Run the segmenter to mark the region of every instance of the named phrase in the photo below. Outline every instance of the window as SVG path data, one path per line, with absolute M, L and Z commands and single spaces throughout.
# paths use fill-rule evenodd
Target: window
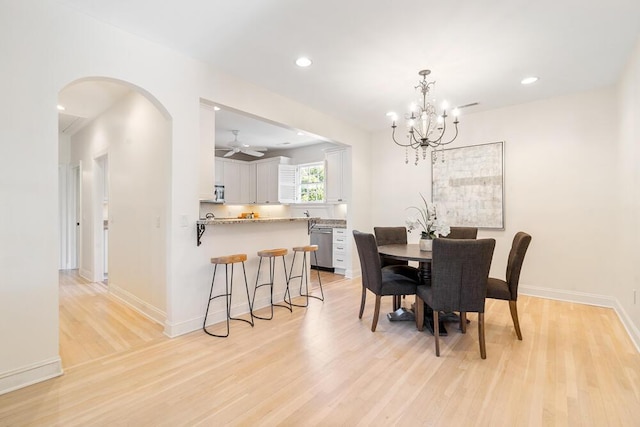
M 298 200 L 302 203 L 309 203 L 324 202 L 325 198 L 325 177 L 324 162 L 319 162 L 317 163 L 313 163 L 298 165 L 298 175 L 299 179 L 298 188 Z

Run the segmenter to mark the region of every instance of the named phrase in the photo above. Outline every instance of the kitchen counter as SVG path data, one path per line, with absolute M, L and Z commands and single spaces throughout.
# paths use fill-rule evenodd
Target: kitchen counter
M 247 218 L 219 218 L 199 220 L 197 222 L 198 225 L 208 225 L 252 223 L 266 223 L 289 222 L 293 222 L 308 221 L 312 223 L 316 222 L 321 218 L 307 217 L 282 217 L 278 218 L 264 217 L 259 218 L 255 218 L 251 219 Z
M 208 225 L 218 226 L 243 224 L 247 225 L 256 224 L 269 224 L 292 223 L 307 223 L 307 234 L 319 218 L 315 217 L 266 217 L 262 218 L 223 218 L 203 219 L 196 221 L 197 235 L 197 245 L 200 246 L 202 242 L 202 237 Z M 246 227 L 242 227 L 243 231 Z
M 346 220 L 342 219 L 325 219 L 319 218 L 314 223 L 314 227 L 331 228 L 346 228 Z

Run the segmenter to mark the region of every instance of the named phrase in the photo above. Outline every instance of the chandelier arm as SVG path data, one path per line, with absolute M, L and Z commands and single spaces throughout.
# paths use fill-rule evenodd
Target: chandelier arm
M 454 122 L 455 128 L 455 133 L 453 137 L 449 141 L 439 144 L 441 145 L 445 145 L 449 144 L 455 140 L 457 138 L 458 134 L 458 123 L 456 122 Z
M 416 143 L 411 143 L 411 147 L 413 148 L 417 148 L 422 145 L 422 138 L 417 138 L 416 139 L 416 134 L 417 134 L 421 137 L 423 136 L 418 132 L 416 131 L 410 133 L 410 140 L 412 140 Z
M 446 130 L 447 125 L 446 118 L 446 110 L 443 114 L 442 130 L 440 134 L 438 139 L 436 140 L 436 144 L 439 145 L 440 145 L 443 137 L 444 137 Z
M 392 132 L 392 140 L 398 145 L 402 147 L 408 147 L 412 145 L 410 144 L 403 144 L 399 142 L 395 139 L 395 131 L 397 126 L 394 124 L 392 127 L 393 131 Z

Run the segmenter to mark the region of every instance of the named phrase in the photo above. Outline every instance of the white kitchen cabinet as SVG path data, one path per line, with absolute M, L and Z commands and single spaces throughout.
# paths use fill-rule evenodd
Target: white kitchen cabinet
M 278 197 L 279 187 L 279 164 L 289 164 L 289 158 L 279 156 L 272 158 L 262 160 L 254 161 L 256 168 L 256 204 L 275 204 L 279 203 Z
M 325 155 L 326 166 L 325 171 L 325 198 L 326 202 L 335 203 L 340 203 L 345 202 L 349 186 L 350 169 L 349 154 L 347 149 L 333 150 L 327 151 Z
M 343 274 L 344 276 L 349 261 L 348 256 L 349 255 L 348 248 L 347 230 L 344 228 L 333 228 L 333 244 L 332 265 L 336 274 Z
M 243 178 L 241 182 L 241 198 L 245 203 L 250 204 L 256 204 L 256 165 L 252 162 L 243 162 L 241 165 L 241 177 Z
M 214 167 L 215 139 L 215 111 L 208 105 L 200 104 L 200 131 L 199 178 L 199 198 L 203 200 L 208 200 L 213 198 L 214 194 L 214 185 L 215 183 L 214 168 L 217 172 L 217 167 Z
M 224 185 L 224 165 L 225 159 L 216 156 L 215 161 L 215 184 L 218 185 Z
M 224 176 L 223 180 L 225 188 L 225 203 L 231 203 L 236 204 L 243 203 L 241 199 L 241 166 L 238 161 L 230 160 L 223 160 L 224 166 L 223 176 Z
M 215 162 L 215 181 L 217 185 L 224 185 L 225 189 L 225 203 L 238 204 L 250 204 L 255 203 L 255 187 L 256 183 L 255 166 L 250 162 L 221 158 L 217 157 Z

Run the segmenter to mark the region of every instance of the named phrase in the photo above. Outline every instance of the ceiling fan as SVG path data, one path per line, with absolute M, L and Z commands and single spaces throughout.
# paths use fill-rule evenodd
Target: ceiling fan
M 228 152 L 222 157 L 229 157 L 235 154 L 239 153 L 243 153 L 252 156 L 257 157 L 261 157 L 265 154 L 261 151 L 267 151 L 267 147 L 253 147 L 247 144 L 242 143 L 237 139 L 239 131 L 237 130 L 231 130 L 234 136 L 234 140 L 227 144 L 228 148 L 218 148 L 215 150 L 223 150 Z

